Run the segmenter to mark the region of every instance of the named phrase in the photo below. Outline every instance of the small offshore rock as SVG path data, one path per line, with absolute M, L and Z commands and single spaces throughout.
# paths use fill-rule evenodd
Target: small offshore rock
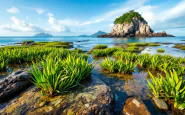
M 126 115 L 151 115 L 149 111 L 143 102 L 143 101 L 136 97 L 131 97 L 127 99 L 124 105 L 123 110 L 123 114 Z
M 166 103 L 161 99 L 160 99 L 153 97 L 152 99 L 155 105 L 161 110 L 167 111 L 168 109 L 168 107 Z

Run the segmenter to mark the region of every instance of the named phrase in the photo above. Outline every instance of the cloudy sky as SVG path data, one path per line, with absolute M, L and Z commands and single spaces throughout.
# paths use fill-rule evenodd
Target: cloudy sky
M 110 31 L 113 25 L 113 21 L 124 13 L 129 11 L 134 10 L 140 13 L 154 30 L 155 32 L 164 30 L 171 34 L 178 36 L 185 36 L 185 0 L 0 0 L 0 36 L 30 36 L 40 32 L 44 32 L 59 36 L 69 36 L 85 34 L 91 34 L 100 30 L 107 32 L 111 32 Z

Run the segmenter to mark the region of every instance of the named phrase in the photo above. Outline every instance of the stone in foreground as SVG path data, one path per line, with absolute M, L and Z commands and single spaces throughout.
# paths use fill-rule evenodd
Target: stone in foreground
M 32 84 L 31 81 L 31 77 L 32 75 L 25 70 L 20 70 L 18 71 L 13 73 L 5 79 L 0 82 L 0 102 L 4 101 L 10 97 L 14 96 L 16 93 L 21 91 L 25 89 Z
M 143 101 L 138 98 L 134 97 L 131 97 L 127 99 L 124 105 L 123 110 L 123 114 L 126 115 L 151 115 L 147 108 L 143 102 Z
M 152 99 L 155 105 L 161 110 L 167 111 L 168 109 L 168 107 L 166 103 L 161 99 L 160 99 L 153 97 Z
M 100 115 L 112 115 L 114 110 L 115 101 L 114 98 L 114 94 L 109 87 L 105 85 L 102 81 L 95 77 L 92 77 L 91 81 L 85 84 L 83 88 L 77 90 L 77 89 L 66 94 L 60 95 L 53 97 L 49 97 L 41 95 L 40 91 L 37 88 L 33 87 L 31 88 L 27 91 L 21 94 L 19 98 L 12 100 L 8 105 L 7 103 L 6 107 L 0 110 L 0 114 L 6 114 L 10 115 L 12 114 L 19 115 L 17 114 L 26 115 L 24 114 L 31 115 L 46 115 L 50 114 L 59 115 L 67 115 L 65 114 L 71 115 L 75 114 L 84 115 L 95 115 L 93 114 Z

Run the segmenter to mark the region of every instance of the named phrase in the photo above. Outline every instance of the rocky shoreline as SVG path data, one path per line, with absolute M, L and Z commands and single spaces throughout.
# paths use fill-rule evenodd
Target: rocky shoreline
M 102 38 L 115 38 L 130 37 L 176 37 L 170 34 L 168 34 L 164 31 L 162 32 L 155 33 L 145 34 L 127 34 L 129 35 L 121 34 L 110 34 L 112 33 L 100 35 L 97 37 Z
M 108 115 L 112 115 L 114 111 L 115 102 L 115 98 L 114 94 L 110 88 L 106 85 L 100 79 L 95 76 L 92 76 L 90 81 L 88 81 L 84 83 L 82 88 L 78 89 L 72 90 L 70 92 L 53 97 L 48 97 L 42 94 L 39 89 L 34 86 L 33 86 L 29 88 L 26 86 L 28 82 L 24 83 L 23 81 L 28 81 L 30 84 L 30 74 L 24 70 L 21 70 L 14 73 L 6 79 L 1 82 L 1 95 L 0 99 L 2 100 L 4 97 L 13 95 L 18 91 L 22 91 L 23 89 L 21 88 L 28 88 L 28 89 L 15 98 L 10 100 L 6 105 L 5 107 L 1 107 L 0 112 L 0 114 L 4 114 L 8 115 L 15 114 L 15 115 L 24 114 L 34 115 L 38 114 L 42 115 L 53 114 L 68 114 L 70 115 L 77 114 L 90 115 L 88 114 Z M 25 85 L 20 85 L 20 84 L 24 84 Z
M 11 115 L 11 114 L 20 115 L 26 115 L 24 114 L 33 115 L 39 114 L 42 115 L 49 115 L 53 114 L 58 115 L 77 115 L 75 114 L 82 115 L 113 115 L 115 110 L 116 100 L 115 94 L 112 89 L 108 86 L 99 78 L 95 75 L 93 73 L 91 79 L 82 83 L 82 87 L 78 88 L 62 94 L 57 95 L 53 97 L 49 97 L 41 93 L 40 89 L 39 89 L 31 83 L 31 79 L 32 75 L 26 70 L 18 70 L 0 82 L 0 92 L 1 90 L 0 97 L 0 114 Z M 135 115 L 141 115 L 145 114 L 147 115 L 151 115 L 151 113 L 141 99 L 135 96 L 131 96 L 126 99 L 122 110 L 122 114 Z M 156 99 L 152 99 L 154 103 L 160 110 L 167 111 L 168 109 L 167 105 L 162 100 Z

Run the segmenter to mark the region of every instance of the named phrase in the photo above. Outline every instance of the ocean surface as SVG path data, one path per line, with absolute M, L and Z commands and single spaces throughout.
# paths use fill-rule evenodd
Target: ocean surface
M 185 36 L 173 37 L 160 37 L 142 38 L 134 38 L 136 37 L 130 38 L 98 38 L 84 37 L 66 36 L 58 36 L 56 37 L 47 37 L 49 38 L 43 37 L 0 37 L 0 45 L 1 47 L 5 45 L 17 45 L 14 43 L 16 43 L 28 40 L 34 40 L 35 42 L 48 41 L 60 41 L 69 42 L 73 42 L 73 47 L 76 48 L 80 48 L 85 51 L 88 51 L 96 45 L 99 44 L 106 44 L 110 47 L 111 47 L 124 44 L 124 43 L 133 42 L 158 42 L 162 44 L 161 46 L 155 47 L 148 47 L 144 49 L 141 53 L 149 53 L 153 54 L 157 53 L 156 50 L 157 48 L 161 48 L 165 49 L 165 53 L 162 54 L 170 54 L 177 57 L 181 57 L 185 56 L 185 51 L 180 50 L 175 48 L 173 48 L 174 44 L 179 43 L 184 43 L 185 45 Z M 165 43 L 174 43 L 172 44 L 163 44 Z

